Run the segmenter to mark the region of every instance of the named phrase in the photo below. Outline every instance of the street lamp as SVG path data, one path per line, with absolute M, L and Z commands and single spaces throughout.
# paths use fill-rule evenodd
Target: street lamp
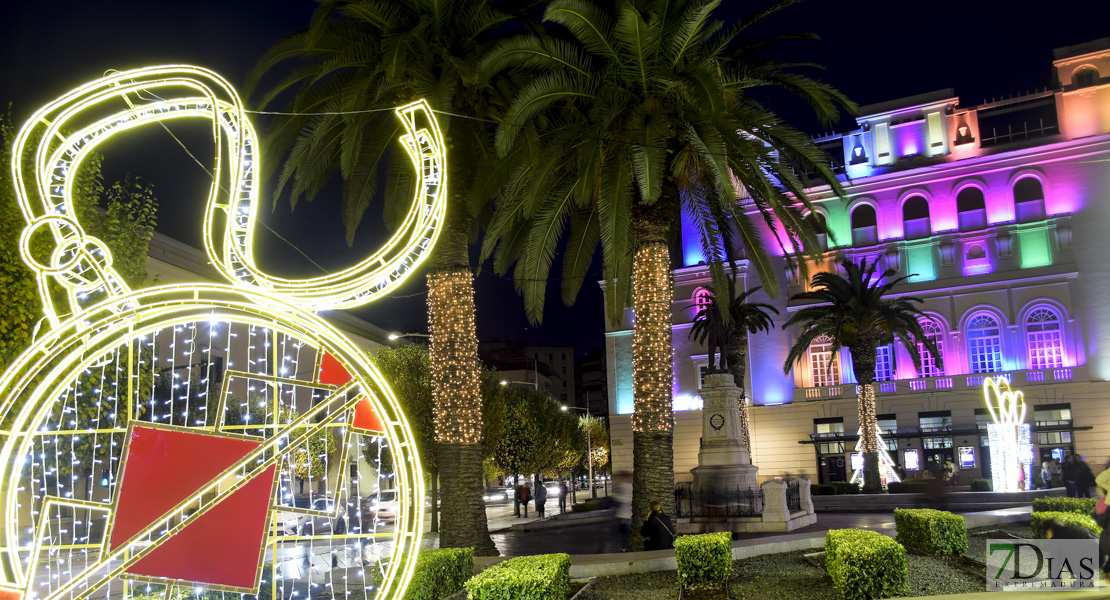
M 500 385 L 505 386 L 511 383 L 517 384 L 528 385 L 533 385 L 534 389 L 538 390 L 538 381 L 534 383 L 532 382 L 528 382 L 516 380 L 506 380 L 504 379 L 500 381 Z
M 428 334 L 414 333 L 401 333 L 393 332 L 388 335 L 388 339 L 391 341 L 395 341 L 398 339 L 408 337 L 419 337 L 428 338 L 432 337 Z
M 596 492 L 594 476 L 592 450 L 592 439 L 590 423 L 590 416 L 588 408 L 571 407 L 564 405 L 560 408 L 563 412 L 570 410 L 586 412 L 587 422 L 586 430 L 587 432 L 587 455 L 589 474 L 589 489 L 591 498 L 596 498 Z

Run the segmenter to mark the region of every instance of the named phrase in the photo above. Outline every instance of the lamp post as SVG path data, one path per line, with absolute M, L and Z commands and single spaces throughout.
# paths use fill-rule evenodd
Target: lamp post
M 395 341 L 399 339 L 409 337 L 414 337 L 429 338 L 432 336 L 429 334 L 413 333 L 403 333 L 393 332 L 388 335 L 388 339 L 391 341 Z
M 589 489 L 591 498 L 596 498 L 596 491 L 593 466 L 592 453 L 592 437 L 590 423 L 590 415 L 587 408 L 569 407 L 564 405 L 560 408 L 564 411 L 573 410 L 586 412 L 587 450 L 587 457 L 589 473 Z

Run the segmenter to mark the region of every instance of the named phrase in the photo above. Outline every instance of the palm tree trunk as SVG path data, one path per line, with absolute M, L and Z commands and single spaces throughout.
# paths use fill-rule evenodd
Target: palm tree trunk
M 490 538 L 482 494 L 483 452 L 480 443 L 482 426 L 479 359 L 477 351 L 473 275 L 469 267 L 468 241 L 470 218 L 465 205 L 465 196 L 457 192 L 452 196 L 443 230 L 432 257 L 428 277 L 428 311 L 434 414 L 440 482 L 444 501 L 441 511 L 440 547 L 473 547 L 478 556 L 497 555 L 498 551 Z
M 734 382 L 742 391 L 738 404 L 743 441 L 751 460 L 751 450 L 749 412 L 746 400 L 745 386 L 748 351 L 748 330 L 742 326 L 735 326 L 728 350 L 728 359 L 730 370 L 734 378 Z
M 634 392 L 635 412 L 632 418 L 634 448 L 632 518 L 629 551 L 643 550 L 643 539 L 639 531 L 649 513 L 650 501 L 659 500 L 665 513 L 674 515 L 673 430 L 672 383 L 673 373 L 672 324 L 671 308 L 673 293 L 669 239 L 669 227 L 674 217 L 669 213 L 671 206 L 677 207 L 677 189 L 673 205 L 662 197 L 651 207 L 636 206 L 632 224 L 636 248 L 633 259 L 633 304 L 635 319 L 633 343 Z
M 876 407 L 874 387 L 874 375 L 877 351 L 874 340 L 861 340 L 865 343 L 849 348 L 858 383 L 858 403 L 864 464 L 864 483 L 863 492 L 868 493 L 882 493 L 878 452 Z

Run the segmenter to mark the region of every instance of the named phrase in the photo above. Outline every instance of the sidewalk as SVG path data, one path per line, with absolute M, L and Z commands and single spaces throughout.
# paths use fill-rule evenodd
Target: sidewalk
M 512 531 L 513 524 L 534 523 L 541 521 L 534 510 L 534 503 L 529 503 L 528 517 L 514 517 L 514 506 L 512 502 L 502 504 L 486 504 L 486 513 L 489 532 L 493 535 L 504 534 Z M 430 511 L 426 510 L 423 529 L 422 549 L 438 548 L 439 534 L 430 532 L 431 524 Z M 558 514 L 558 503 L 549 501 L 545 507 L 548 521 Z M 567 506 L 569 514 L 571 503 L 568 501 Z M 584 496 L 580 494 L 580 500 L 584 500 Z

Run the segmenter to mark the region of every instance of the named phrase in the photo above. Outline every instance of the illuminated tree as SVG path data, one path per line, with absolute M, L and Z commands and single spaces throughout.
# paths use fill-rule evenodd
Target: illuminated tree
M 849 350 L 858 383 L 858 399 L 864 461 L 864 490 L 871 492 L 881 491 L 874 384 L 877 348 L 897 340 L 906 348 L 916 367 L 920 370 L 920 356 L 916 350 L 921 343 L 941 366 L 942 356 L 932 340 L 922 329 L 920 322 L 925 316 L 915 305 L 923 302 L 917 297 L 886 298 L 896 285 L 914 275 L 898 277 L 892 268 L 877 274 L 877 262 L 867 263 L 866 258 L 857 264 L 844 260 L 840 264 L 846 276 L 825 272 L 814 275 L 808 291 L 794 295 L 789 300 L 805 304 L 781 328 L 797 327 L 798 333 L 782 369 L 787 374 L 805 354 L 815 339 L 825 335 L 832 339 L 831 353 L 835 356 L 842 347 Z
M 762 331 L 770 331 L 774 324 L 769 312 L 779 314 L 778 310 L 769 304 L 750 301 L 750 297 L 763 287 L 759 285 L 736 296 L 734 280 L 729 279 L 729 300 L 719 301 L 712 287 L 707 288 L 711 296 L 711 302 L 696 315 L 689 336 L 704 344 L 714 328 L 719 339 L 724 339 L 724 351 L 729 372 L 737 386 L 744 390 L 748 353 L 748 336 Z M 739 406 L 744 443 L 750 455 L 751 451 L 749 413 L 745 395 L 741 394 Z
M 343 177 L 342 214 L 350 241 L 362 216 L 383 189 L 387 225 L 402 218 L 408 206 L 406 183 L 412 178 L 395 142 L 399 130 L 388 109 L 424 97 L 436 111 L 447 144 L 449 194 L 446 222 L 428 266 L 428 315 L 431 337 L 431 373 L 439 474 L 444 499 L 440 543 L 442 547 L 474 547 L 478 555 L 497 554 L 488 532 L 482 497 L 482 473 L 480 372 L 474 321 L 473 275 L 467 245 L 478 213 L 491 198 L 485 187 L 492 178 L 477 167 L 481 159 L 493 151 L 488 119 L 498 117 L 504 94 L 514 88 L 505 76 L 490 81 L 477 68 L 489 45 L 520 16 L 503 7 L 512 3 L 472 2 L 340 0 L 321 4 L 306 31 L 280 41 L 260 60 L 247 87 L 253 87 L 289 60 L 299 63 L 261 96 L 261 106 L 273 105 L 295 91 L 295 98 L 284 109 L 295 114 L 278 118 L 267 145 L 279 154 L 269 164 L 281 167 L 274 199 L 287 189 L 294 204 L 302 195 L 311 201 L 332 176 Z
M 557 0 L 547 5 L 543 19 L 559 29 L 555 40 L 528 33 L 500 43 L 487 57 L 490 72 L 502 68 L 529 69 L 535 74 L 514 100 L 497 131 L 497 152 L 512 163 L 520 152 L 530 155 L 529 168 L 510 170 L 483 248 L 483 258 L 492 256 L 497 272 L 512 272 L 531 321 L 540 321 L 553 258 L 564 237 L 562 293 L 564 304 L 572 303 L 586 278 L 597 247 L 601 246 L 608 317 L 617 323 L 630 303 L 634 310 L 633 365 L 635 413 L 632 420 L 634 443 L 632 550 L 643 547 L 639 531 L 652 499 L 662 500 L 665 511 L 673 514 L 671 270 L 676 264 L 672 251 L 681 210 L 698 226 L 698 236 L 717 285 L 723 289 L 727 276 L 723 266 L 740 257 L 732 239 L 738 239 L 754 269 L 774 296 L 778 274 L 751 213 L 775 223 L 787 238 L 777 240 L 785 248 L 818 252 L 817 239 L 798 208 L 811 205 L 798 172 L 813 173 L 840 191 L 827 156 L 804 135 L 748 95 L 754 88 L 780 88 L 807 101 L 823 121 L 834 120 L 849 101 L 832 88 L 762 56 L 762 51 L 782 38 L 752 38 L 750 29 L 790 2 L 766 10 L 729 27 L 711 18 L 719 3 L 713 0 L 648 0 L 641 2 L 597 3 L 580 0 Z

